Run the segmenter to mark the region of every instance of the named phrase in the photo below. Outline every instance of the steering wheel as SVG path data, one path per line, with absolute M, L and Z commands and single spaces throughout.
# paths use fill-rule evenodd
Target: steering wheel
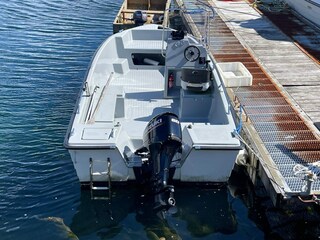
M 190 45 L 192 46 L 189 46 L 185 49 L 184 54 L 185 57 L 188 61 L 193 62 L 197 60 L 200 56 L 200 51 L 198 47 L 194 46 Z

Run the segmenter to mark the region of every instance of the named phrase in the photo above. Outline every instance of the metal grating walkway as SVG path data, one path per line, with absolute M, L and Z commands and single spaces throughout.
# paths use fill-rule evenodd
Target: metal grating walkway
M 294 176 L 293 167 L 297 164 L 307 165 L 320 160 L 320 140 L 310 127 L 308 127 L 305 120 L 290 102 L 287 97 L 281 93 L 281 87 L 274 82 L 250 53 L 239 41 L 223 20 L 217 15 L 210 26 L 210 50 L 217 62 L 242 62 L 253 75 L 253 85 L 250 87 L 243 87 L 232 89 L 234 94 L 243 107 L 249 123 L 253 126 L 261 141 L 275 165 L 274 171 L 277 175 L 273 181 L 283 190 L 282 194 L 287 196 L 297 195 L 301 194 L 305 181 L 298 177 Z M 201 33 L 203 21 L 199 15 L 187 14 L 186 18 L 189 25 L 195 24 Z M 320 178 L 313 183 L 312 189 L 314 194 L 320 194 Z M 199 5 L 190 0 L 184 0 L 184 5 L 188 8 L 195 8 Z M 280 31 L 276 28 L 271 26 L 270 31 Z M 237 14 L 240 12 L 249 13 L 242 9 Z M 281 37 L 277 40 L 281 45 Z M 194 23 L 188 19 L 194 19 Z M 248 4 L 248 8 L 252 10 Z

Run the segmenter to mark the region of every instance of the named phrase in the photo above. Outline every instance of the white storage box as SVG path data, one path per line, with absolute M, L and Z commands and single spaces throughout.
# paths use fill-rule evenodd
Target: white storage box
M 227 62 L 225 63 L 218 63 L 217 66 L 223 79 L 226 88 L 227 87 L 232 87 L 251 86 L 252 84 L 252 76 L 251 74 L 244 65 L 240 62 Z

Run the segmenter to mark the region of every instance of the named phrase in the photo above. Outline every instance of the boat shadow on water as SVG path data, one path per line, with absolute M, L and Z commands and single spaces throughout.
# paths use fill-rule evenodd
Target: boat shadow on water
M 237 230 L 237 223 L 235 215 L 231 205 L 232 198 L 226 185 L 220 186 L 192 187 L 180 186 L 176 189 L 175 196 L 177 205 L 168 209 L 155 210 L 152 196 L 144 195 L 141 189 L 133 188 L 121 188 L 113 189 L 112 194 L 112 198 L 108 200 L 91 200 L 90 191 L 82 191 L 81 196 L 80 204 L 71 224 L 70 228 L 79 238 L 89 236 L 97 236 L 103 239 L 125 239 L 135 237 L 138 239 L 190 239 L 196 237 L 205 237 L 216 233 L 223 234 L 234 234 Z

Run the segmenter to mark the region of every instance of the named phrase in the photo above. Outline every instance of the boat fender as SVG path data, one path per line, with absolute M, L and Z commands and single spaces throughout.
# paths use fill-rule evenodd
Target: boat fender
M 238 154 L 236 160 L 236 164 L 240 166 L 247 166 L 248 164 L 248 162 L 249 158 L 248 153 L 246 149 L 241 149 Z

